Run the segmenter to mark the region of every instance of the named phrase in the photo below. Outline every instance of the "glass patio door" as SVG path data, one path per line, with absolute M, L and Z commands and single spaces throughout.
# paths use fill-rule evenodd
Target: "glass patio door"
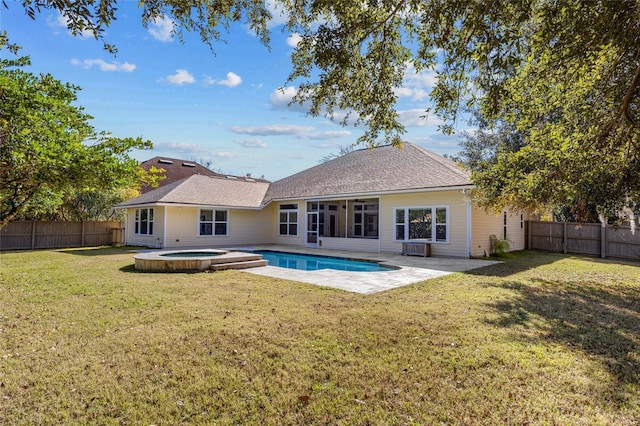
M 317 247 L 318 243 L 318 211 L 312 212 L 307 212 L 307 247 Z

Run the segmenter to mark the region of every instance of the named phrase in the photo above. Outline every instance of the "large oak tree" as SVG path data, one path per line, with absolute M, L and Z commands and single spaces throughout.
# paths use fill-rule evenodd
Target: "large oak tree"
M 302 39 L 293 53 L 289 83 L 299 86 L 295 101 L 310 104 L 310 114 L 332 114 L 339 109 L 351 113 L 351 118 L 367 127 L 363 140 L 373 144 L 387 139 L 399 145 L 404 129 L 395 110 L 396 92 L 407 70 L 435 69 L 439 79 L 431 94 L 432 104 L 424 106 L 446 119 L 442 131 L 450 131 L 462 112 L 471 109 L 481 114 L 491 132 L 492 123 L 505 123 L 523 136 L 523 143 L 515 149 L 496 152 L 494 160 L 475 165 L 473 177 L 478 186 L 477 201 L 487 206 L 549 207 L 561 203 L 576 203 L 576 211 L 593 204 L 603 217 L 621 214 L 632 221 L 640 212 L 640 139 L 640 3 L 636 0 L 490 0 L 478 1 L 438 0 L 273 0 L 269 7 L 264 0 L 207 1 L 203 0 L 140 0 L 144 26 L 157 17 L 168 16 L 175 22 L 178 36 L 184 31 L 196 31 L 204 42 L 213 45 L 235 21 L 247 24 L 267 46 L 269 42 L 268 24 L 272 11 L 281 11 L 287 18 L 284 30 L 300 34 Z M 43 9 L 56 9 L 66 16 L 71 31 L 91 30 L 97 38 L 117 15 L 117 0 L 21 0 L 26 11 L 33 17 Z

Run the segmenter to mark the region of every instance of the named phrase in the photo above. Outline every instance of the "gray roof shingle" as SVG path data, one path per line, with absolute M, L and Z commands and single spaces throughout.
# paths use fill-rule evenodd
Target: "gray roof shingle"
M 408 142 L 404 142 L 401 149 L 390 145 L 371 148 L 360 149 L 272 183 L 269 188 L 265 201 L 302 197 L 318 197 L 414 190 L 440 188 L 471 186 L 469 174 L 450 160 Z
M 133 199 L 120 203 L 116 207 L 123 207 L 158 203 L 167 204 L 183 204 L 245 208 L 260 208 L 269 185 L 267 181 L 253 181 L 246 179 L 197 175 L 193 175 L 162 187 L 157 188 Z
M 430 189 L 453 189 L 472 185 L 468 173 L 453 162 L 418 146 L 405 142 L 401 149 L 389 145 L 358 150 L 272 183 L 262 180 L 213 176 L 194 175 L 155 189 L 140 196 L 116 205 L 121 208 L 131 206 L 161 203 L 235 207 L 240 208 L 257 208 L 274 200 L 284 199 L 358 195 Z

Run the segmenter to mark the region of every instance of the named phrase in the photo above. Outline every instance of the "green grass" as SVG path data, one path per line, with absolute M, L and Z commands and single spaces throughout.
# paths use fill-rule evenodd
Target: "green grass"
M 527 252 L 512 255 L 502 264 L 463 274 L 455 274 L 379 294 L 363 295 L 238 272 L 156 274 L 134 272 L 132 254 L 123 248 L 0 253 L 0 424 L 173 424 L 344 425 L 506 424 L 629 425 L 640 423 L 640 264 Z

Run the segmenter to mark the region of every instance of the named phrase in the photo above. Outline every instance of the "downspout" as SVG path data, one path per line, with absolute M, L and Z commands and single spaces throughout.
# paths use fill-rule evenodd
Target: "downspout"
M 166 233 L 167 225 L 168 207 L 166 206 L 164 206 L 163 223 L 163 229 L 162 244 L 161 248 L 166 248 Z
M 466 229 L 467 227 L 466 244 L 467 254 L 469 258 L 471 258 L 471 254 L 472 232 L 472 205 L 471 200 L 467 199 L 467 218 Z
M 128 235 L 127 235 L 129 227 L 129 209 L 126 209 L 125 212 L 124 228 L 123 233 L 123 245 L 126 246 L 128 245 Z
M 378 253 L 381 253 L 381 217 L 380 200 L 380 196 L 378 199 L 378 246 Z
M 348 238 L 348 233 L 349 215 L 349 211 L 348 200 L 345 200 L 345 239 Z

